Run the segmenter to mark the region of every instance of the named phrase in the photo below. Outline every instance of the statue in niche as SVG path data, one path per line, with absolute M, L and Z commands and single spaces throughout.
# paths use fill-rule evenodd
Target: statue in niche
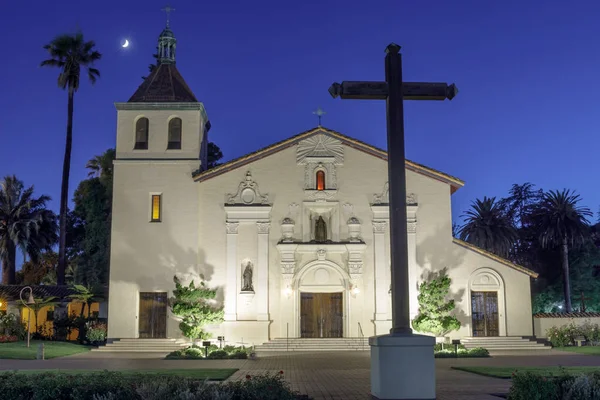
M 326 242 L 327 240 L 327 230 L 326 223 L 322 216 L 319 216 L 315 223 L 315 241 L 318 242 Z
M 247 262 L 246 266 L 243 273 L 243 282 L 242 291 L 254 291 L 252 280 L 253 274 L 252 268 L 252 264 L 251 262 Z

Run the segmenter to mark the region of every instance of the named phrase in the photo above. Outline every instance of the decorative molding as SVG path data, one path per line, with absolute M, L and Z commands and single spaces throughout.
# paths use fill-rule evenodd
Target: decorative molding
M 295 203 L 291 203 L 289 206 L 289 214 L 292 220 L 296 218 L 300 209 L 300 208 L 299 204 Z
M 348 264 L 349 272 L 351 276 L 354 274 L 362 274 L 363 272 L 363 264 L 362 260 L 360 261 L 349 261 Z
M 317 258 L 318 260 L 322 261 L 326 259 L 327 253 L 326 249 L 325 248 L 321 248 L 316 251 Z
M 238 232 L 239 222 L 228 222 L 230 221 L 226 222 L 226 228 L 227 234 L 238 234 Z
M 385 182 L 381 193 L 373 195 L 372 205 L 378 205 L 389 204 L 389 182 Z M 413 206 L 418 204 L 417 197 L 416 193 L 408 193 L 406 196 L 406 202 L 407 206 Z
M 259 221 L 255 224 L 257 224 L 258 232 L 258 234 L 268 234 L 271 223 L 266 221 Z
M 406 204 L 409 205 L 417 205 L 418 203 L 417 199 L 417 195 L 414 193 L 408 193 L 406 197 Z
M 372 221 L 373 228 L 373 232 L 381 234 L 386 232 L 387 228 L 387 221 Z
M 316 175 L 317 171 L 325 171 L 325 190 L 337 189 L 337 179 L 336 166 L 333 162 L 329 161 L 321 162 L 310 162 L 305 165 L 305 189 L 310 190 L 316 190 Z
M 408 222 L 407 225 L 407 232 L 410 234 L 415 234 L 417 229 L 417 223 L 416 221 L 414 222 Z
M 282 274 L 294 274 L 295 272 L 296 263 L 294 262 L 283 262 L 283 260 L 280 264 Z
M 242 204 L 247 205 L 268 204 L 268 194 L 262 195 L 259 190 L 258 184 L 252 179 L 251 171 L 247 171 L 244 181 L 240 182 L 236 194 L 226 194 L 227 199 L 226 203 L 229 205 Z
M 334 200 L 338 190 L 315 190 L 305 189 L 305 197 L 307 200 L 311 200 L 319 202 L 320 201 L 324 202 L 327 201 Z
M 353 208 L 354 206 L 350 203 L 347 202 L 342 205 L 342 209 L 344 214 L 346 218 L 349 218 L 353 216 Z
M 299 141 L 297 149 L 297 163 L 300 165 L 305 164 L 316 159 L 330 159 L 337 165 L 343 165 L 344 159 L 344 146 L 340 140 L 324 134 L 318 134 Z

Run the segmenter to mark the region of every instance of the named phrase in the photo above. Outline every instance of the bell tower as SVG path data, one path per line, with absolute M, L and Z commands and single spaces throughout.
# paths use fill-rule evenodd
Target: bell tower
M 112 314 L 108 327 L 108 338 L 138 338 L 148 334 L 141 322 L 145 317 L 140 307 L 123 307 L 123 304 L 139 305 L 148 293 L 165 299 L 172 290 L 172 275 L 185 272 L 198 263 L 199 186 L 191 178 L 195 172 L 206 169 L 208 133 L 210 124 L 204 105 L 192 91 L 176 67 L 176 38 L 167 21 L 157 40 L 159 55 L 156 66 L 127 101 L 115 103 L 117 114 L 116 158 L 114 162 L 113 200 L 111 234 L 110 284 L 109 310 L 122 310 Z M 160 335 L 177 338 L 180 334 L 176 321 L 169 319 L 160 327 Z M 177 232 L 177 241 L 173 240 L 173 232 Z M 144 271 L 141 275 L 134 271 Z

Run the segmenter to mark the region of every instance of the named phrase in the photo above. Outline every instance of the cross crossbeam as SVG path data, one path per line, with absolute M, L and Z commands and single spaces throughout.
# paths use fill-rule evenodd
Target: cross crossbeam
M 438 100 L 453 99 L 459 91 L 454 84 L 421 82 L 403 82 L 400 50 L 400 46 L 392 43 L 386 48 L 385 69 L 386 81 L 345 81 L 331 85 L 329 92 L 334 98 L 339 97 L 345 99 L 386 100 L 387 106 L 388 166 L 388 175 L 390 203 L 390 222 L 392 297 L 392 334 L 412 334 L 409 312 L 409 289 L 406 211 L 406 190 L 403 100 Z

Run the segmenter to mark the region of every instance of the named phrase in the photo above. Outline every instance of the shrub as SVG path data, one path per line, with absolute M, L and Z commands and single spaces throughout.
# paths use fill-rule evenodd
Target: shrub
M 17 336 L 21 340 L 25 338 L 27 334 L 26 325 L 20 321 L 19 317 L 13 313 L 8 313 L 10 314 L 0 315 L 0 335 Z
M 418 304 L 419 302 L 419 313 L 412 322 L 413 326 L 418 332 L 431 333 L 437 336 L 442 336 L 451 331 L 458 330 L 461 325 L 459 320 L 452 313 L 455 308 L 455 301 L 446 299 L 449 294 L 451 279 L 446 275 L 446 271 L 442 270 L 437 276 L 433 276 L 428 282 L 422 282 L 419 287 Z
M 541 375 L 529 372 L 521 373 L 517 371 L 513 372 L 512 383 L 508 396 L 508 400 L 600 400 L 600 373 L 594 372 L 589 374 L 573 375 L 567 373 L 563 370 L 559 375 Z
M 221 350 L 216 350 L 218 351 L 214 351 L 211 353 L 209 353 L 208 358 L 211 359 L 226 359 L 230 356 L 225 351 Z
M 459 348 L 457 353 L 455 353 L 454 349 L 450 350 L 451 349 L 447 348 L 446 349 L 438 351 L 434 353 L 435 358 L 456 358 L 454 357 L 463 358 L 480 358 L 489 357 L 489 353 L 487 349 L 481 348 L 475 348 L 468 350 L 464 348 Z
M 243 346 L 239 347 L 229 345 L 225 346 L 221 349 L 214 345 L 211 345 L 208 349 L 208 359 L 247 359 L 251 349 Z M 169 353 L 166 357 L 168 359 L 204 359 L 206 352 L 205 348 L 193 344 L 192 346 Z
M 163 375 L 146 375 L 140 374 L 125 376 L 117 372 L 105 372 L 81 375 L 69 375 L 62 373 L 49 373 L 28 375 L 15 373 L 0 373 L 0 390 L 2 400 L 22 400 L 26 399 L 45 400 L 63 399 L 82 400 L 86 399 L 103 400 L 129 399 L 134 400 L 162 400 L 166 399 L 209 400 L 241 399 L 246 400 L 293 400 L 296 394 L 283 379 L 283 374 L 253 376 L 246 380 L 220 383 L 211 383 L 182 377 Z

